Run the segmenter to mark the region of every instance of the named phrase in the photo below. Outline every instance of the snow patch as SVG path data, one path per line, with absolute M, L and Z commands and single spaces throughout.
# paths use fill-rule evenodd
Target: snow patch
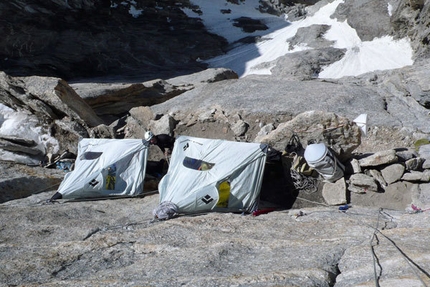
M 361 74 L 378 70 L 386 70 L 404 67 L 413 64 L 412 55 L 412 49 L 409 39 L 396 40 L 388 36 L 364 42 L 358 37 L 357 32 L 344 21 L 339 21 L 335 18 L 331 18 L 339 4 L 344 3 L 344 0 L 336 0 L 324 6 L 313 15 L 297 21 L 289 22 L 286 16 L 279 17 L 272 15 L 258 12 L 259 0 L 249 0 L 235 4 L 221 0 L 191 0 L 192 4 L 199 6 L 201 12 L 183 8 L 184 12 L 190 17 L 200 17 L 208 30 L 223 37 L 230 43 L 236 46 L 226 54 L 205 61 L 212 68 L 224 67 L 235 71 L 241 78 L 251 74 L 271 74 L 269 66 L 273 67 L 272 63 L 281 56 L 302 50 L 309 49 L 305 43 L 300 43 L 289 51 L 289 39 L 296 35 L 299 28 L 308 27 L 312 25 L 327 25 L 331 27 L 325 35 L 326 40 L 333 41 L 333 48 L 346 49 L 346 54 L 341 60 L 323 69 L 319 76 L 321 78 L 339 78 L 345 76 L 357 76 Z M 245 33 L 240 28 L 233 26 L 233 20 L 240 17 L 247 17 L 259 20 L 270 28 L 265 31 L 256 31 L 252 33 Z M 261 40 L 251 44 L 244 44 L 236 41 L 251 36 Z M 392 6 L 388 4 L 388 14 L 392 13 Z

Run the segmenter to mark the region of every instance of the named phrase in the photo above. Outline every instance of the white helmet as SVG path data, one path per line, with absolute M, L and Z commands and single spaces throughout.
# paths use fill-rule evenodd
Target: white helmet
M 150 141 L 154 135 L 151 131 L 147 131 L 144 136 L 144 138 L 146 141 Z

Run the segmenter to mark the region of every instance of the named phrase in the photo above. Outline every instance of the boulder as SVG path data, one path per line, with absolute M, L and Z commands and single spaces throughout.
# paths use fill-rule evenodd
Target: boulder
M 401 164 L 393 164 L 386 167 L 381 170 L 381 173 L 385 181 L 389 184 L 393 183 L 401 179 L 404 173 L 405 169 L 405 167 Z
M 387 185 L 387 183 L 382 174 L 379 170 L 371 169 L 369 169 L 368 172 L 368 174 L 374 178 L 382 189 L 384 189 Z
M 7 75 L 3 72 L 0 72 L 0 94 L 4 95 L 0 100 L 1 103 L 15 110 L 25 110 L 43 119 L 53 121 L 67 117 L 78 122 L 82 126 L 94 127 L 104 122 L 98 117 L 90 106 L 70 87 L 66 81 L 58 78 L 51 78 L 35 76 L 20 78 L 14 78 Z
M 390 164 L 398 162 L 398 158 L 395 152 L 395 150 L 384 150 L 386 151 L 377 152 L 373 154 L 368 155 L 358 160 L 361 167 L 372 167 Z
M 152 131 L 155 135 L 158 134 L 167 134 L 171 135 L 175 134 L 173 132 L 176 125 L 176 121 L 175 120 L 172 116 L 168 115 L 163 115 L 160 119 L 156 120 L 151 120 L 147 128 L 147 130 L 148 130 Z
M 370 191 L 373 192 L 378 192 L 378 186 L 375 180 L 375 179 L 370 176 L 364 174 L 358 173 L 359 174 L 354 174 L 349 178 L 349 182 L 348 189 L 349 190 L 356 193 L 366 193 Z
M 168 83 L 164 80 L 158 79 L 153 80 L 141 83 L 120 84 L 112 83 L 78 83 L 71 85 L 76 91 L 94 111 L 97 115 L 103 118 L 109 123 L 125 115 L 133 108 L 141 106 L 149 106 L 164 102 L 186 91 L 190 87 L 177 87 Z
M 322 195 L 326 203 L 330 205 L 342 205 L 347 203 L 347 192 L 345 180 L 346 179 L 342 178 L 333 183 L 327 182 L 326 182 L 323 187 L 322 191 Z
M 429 182 L 430 180 L 430 170 L 425 170 L 424 172 L 416 171 L 411 171 L 403 174 L 402 178 L 401 179 L 402 181 L 417 182 Z
M 139 106 L 139 107 L 132 108 L 129 112 L 130 115 L 126 118 L 123 126 L 118 129 L 123 132 L 125 138 L 144 138 L 144 135 L 147 130 L 147 128 L 152 120 L 154 119 L 154 115 L 151 109 L 148 107 Z
M 359 128 L 355 123 L 344 117 L 341 117 L 333 113 L 328 113 L 320 111 L 310 111 L 299 114 L 290 121 L 278 125 L 276 129 L 267 135 L 259 136 L 253 140 L 257 142 L 263 142 L 268 144 L 279 150 L 284 150 L 289 140 L 294 133 L 298 135 L 303 146 L 306 147 L 309 141 L 323 142 L 333 150 L 338 158 L 341 162 L 351 158 L 353 151 L 361 144 L 361 133 Z

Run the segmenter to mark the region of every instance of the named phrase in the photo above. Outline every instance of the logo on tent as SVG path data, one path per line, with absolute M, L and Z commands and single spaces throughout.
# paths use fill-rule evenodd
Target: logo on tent
M 205 204 L 208 204 L 214 200 L 211 196 L 207 195 L 203 197 L 202 200 Z
M 184 144 L 183 150 L 185 151 L 187 148 L 188 150 L 189 144 L 188 142 L 185 146 Z
M 94 179 L 90 181 L 89 184 L 94 187 L 99 183 L 96 179 Z

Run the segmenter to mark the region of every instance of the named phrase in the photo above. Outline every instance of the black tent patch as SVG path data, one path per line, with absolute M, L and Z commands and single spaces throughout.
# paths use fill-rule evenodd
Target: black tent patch
M 208 204 L 213 201 L 213 198 L 211 196 L 207 195 L 203 197 L 202 200 L 205 204 Z
M 89 184 L 94 187 L 99 183 L 96 179 L 94 179 L 90 181 Z

